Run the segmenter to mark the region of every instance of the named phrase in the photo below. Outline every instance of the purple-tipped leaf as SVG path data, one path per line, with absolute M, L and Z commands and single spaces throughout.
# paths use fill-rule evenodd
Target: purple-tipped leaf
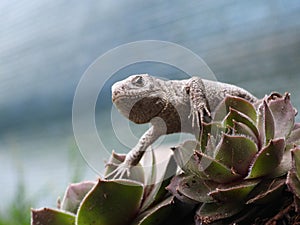
M 93 187 L 96 183 L 97 182 L 91 181 L 86 181 L 84 182 L 72 184 L 69 185 L 64 195 L 61 205 L 61 209 L 65 211 L 71 212 L 75 214 L 77 213 L 77 210 L 82 200 L 85 196 Z
M 150 209 L 139 215 L 131 225 L 154 225 L 163 223 L 170 214 L 171 214 L 174 207 L 174 198 L 175 197 L 171 196 L 170 197 L 161 202 Z
M 284 139 L 275 139 L 270 141 L 268 145 L 266 146 L 255 156 L 251 166 L 249 170 L 249 175 L 248 173 L 247 179 L 251 179 L 260 177 L 265 176 L 269 174 L 276 168 L 277 168 L 281 161 L 283 156 L 285 146 L 285 142 Z
M 213 158 L 206 155 L 200 152 L 195 152 L 198 158 L 199 164 L 199 169 L 200 171 L 205 173 L 208 179 L 218 183 L 225 183 L 230 182 L 237 179 L 241 177 L 241 176 L 223 164 L 219 162 Z
M 61 211 L 47 208 L 42 208 L 44 209 L 36 209 L 32 210 L 31 221 L 31 225 L 75 225 L 75 216 L 74 214 Z
M 224 126 L 233 127 L 234 127 L 234 123 L 235 121 L 238 122 L 243 123 L 249 127 L 255 135 L 257 137 L 259 137 L 259 133 L 257 128 L 252 120 L 246 115 L 232 108 L 230 108 L 229 114 L 226 116 L 223 122 L 224 124 Z
M 195 177 L 191 175 L 180 174 L 172 178 L 172 179 L 170 183 L 166 188 L 170 193 L 182 202 L 190 204 L 195 204 L 199 203 L 195 200 L 187 196 L 179 190 L 179 186 L 187 180 L 192 178 L 189 177 Z
M 197 202 L 213 202 L 214 200 L 208 193 L 212 190 L 214 190 L 218 185 L 219 184 L 208 180 L 206 180 L 200 179 L 194 176 L 185 176 L 187 177 L 182 177 L 176 188 L 178 192 L 187 197 Z
M 284 97 L 277 93 L 273 93 L 268 97 L 267 102 L 272 113 L 274 118 L 275 124 L 275 138 L 286 137 L 289 135 L 294 126 L 295 114 L 296 113 L 290 101 L 290 95 L 289 93 L 285 93 Z
M 227 218 L 232 216 L 240 212 L 243 208 L 243 203 L 241 202 L 227 202 L 225 203 L 206 203 L 201 206 L 197 211 L 195 216 L 195 220 L 201 222 L 198 224 L 209 224 L 214 222 L 215 221 Z
M 244 181 L 234 184 L 232 184 L 222 185 L 217 188 L 208 194 L 218 201 L 227 202 L 241 201 L 247 197 L 248 195 L 260 181 L 261 180 L 252 180 L 248 181 Z
M 264 180 L 255 187 L 248 197 L 247 200 L 246 204 L 250 204 L 254 203 L 259 204 L 266 204 L 270 202 L 280 196 L 285 185 L 285 178 L 277 178 L 279 179 L 274 179 Z
M 251 103 L 244 99 L 239 97 L 231 96 L 227 96 L 219 105 L 215 111 L 214 121 L 221 121 L 230 110 L 230 108 L 231 108 L 249 117 L 252 121 L 256 121 L 256 111 L 254 107 Z

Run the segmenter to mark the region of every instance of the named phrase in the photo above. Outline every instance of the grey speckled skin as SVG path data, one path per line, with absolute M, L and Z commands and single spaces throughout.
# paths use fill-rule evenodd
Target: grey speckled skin
M 251 102 L 257 102 L 257 98 L 245 90 L 236 86 L 219 82 L 206 80 L 196 77 L 184 80 L 171 80 L 165 81 L 146 74 L 140 74 L 138 75 L 133 75 L 123 80 L 116 83 L 112 86 L 112 101 L 120 112 L 127 118 L 136 123 L 141 124 L 150 122 L 152 125 L 140 139 L 136 146 L 127 154 L 125 160 L 114 172 L 115 177 L 122 177 L 125 173 L 129 174 L 129 168 L 137 164 L 140 160 L 147 148 L 162 135 L 181 132 L 194 133 L 198 133 L 203 121 L 209 119 L 211 115 L 221 101 L 228 95 L 241 97 Z

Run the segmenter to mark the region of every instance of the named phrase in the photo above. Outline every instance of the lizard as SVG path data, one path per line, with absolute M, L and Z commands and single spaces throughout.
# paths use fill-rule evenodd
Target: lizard
M 246 90 L 235 85 L 193 77 L 189 79 L 179 80 L 163 80 L 147 74 L 132 75 L 121 81 L 114 83 L 111 88 L 112 94 L 112 101 L 121 114 L 130 120 L 137 124 L 151 123 L 151 127 L 143 134 L 136 145 L 126 156 L 124 161 L 112 172 L 105 177 L 111 177 L 116 178 L 123 177 L 125 174 L 130 175 L 130 168 L 138 164 L 147 148 L 161 136 L 169 134 L 182 132 L 196 134 L 201 130 L 201 124 L 205 121 L 210 121 L 213 113 L 220 102 L 228 95 L 240 97 L 254 103 L 258 101 L 256 97 Z

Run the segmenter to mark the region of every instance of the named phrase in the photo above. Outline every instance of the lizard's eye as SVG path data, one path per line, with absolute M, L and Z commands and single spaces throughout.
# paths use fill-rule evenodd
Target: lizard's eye
M 132 81 L 132 83 L 139 86 L 143 86 L 144 83 L 143 78 L 142 76 L 136 76 Z

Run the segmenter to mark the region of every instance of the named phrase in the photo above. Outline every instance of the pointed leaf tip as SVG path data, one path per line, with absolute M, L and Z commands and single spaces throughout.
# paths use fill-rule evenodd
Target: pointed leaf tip
M 129 224 L 134 217 L 138 211 L 141 203 L 143 192 L 143 187 L 140 183 L 132 181 L 126 180 L 121 180 L 107 181 L 99 180 L 92 190 L 87 194 L 78 210 L 77 219 L 77 224 L 84 225 L 91 225 L 89 224 L 98 225 L 110 225 Z
M 284 139 L 278 138 L 280 139 L 275 139 L 270 141 L 268 145 L 264 147 L 261 151 L 257 153 L 254 159 L 250 168 L 249 173 L 246 179 L 250 179 L 264 176 L 269 174 L 276 168 L 277 168 L 281 161 L 283 156 L 284 151 L 285 143 Z
M 45 208 L 41 209 L 36 209 L 32 210 L 31 221 L 31 225 L 75 225 L 75 215 L 70 213 L 68 213 L 61 211 L 53 209 L 48 208 Z
M 295 117 L 296 112 L 290 101 L 290 94 L 286 92 L 284 96 L 283 96 L 277 93 L 272 93 L 267 99 L 267 103 L 273 115 L 275 123 L 275 133 L 274 138 L 286 137 L 289 135 L 293 128 L 294 127 Z

